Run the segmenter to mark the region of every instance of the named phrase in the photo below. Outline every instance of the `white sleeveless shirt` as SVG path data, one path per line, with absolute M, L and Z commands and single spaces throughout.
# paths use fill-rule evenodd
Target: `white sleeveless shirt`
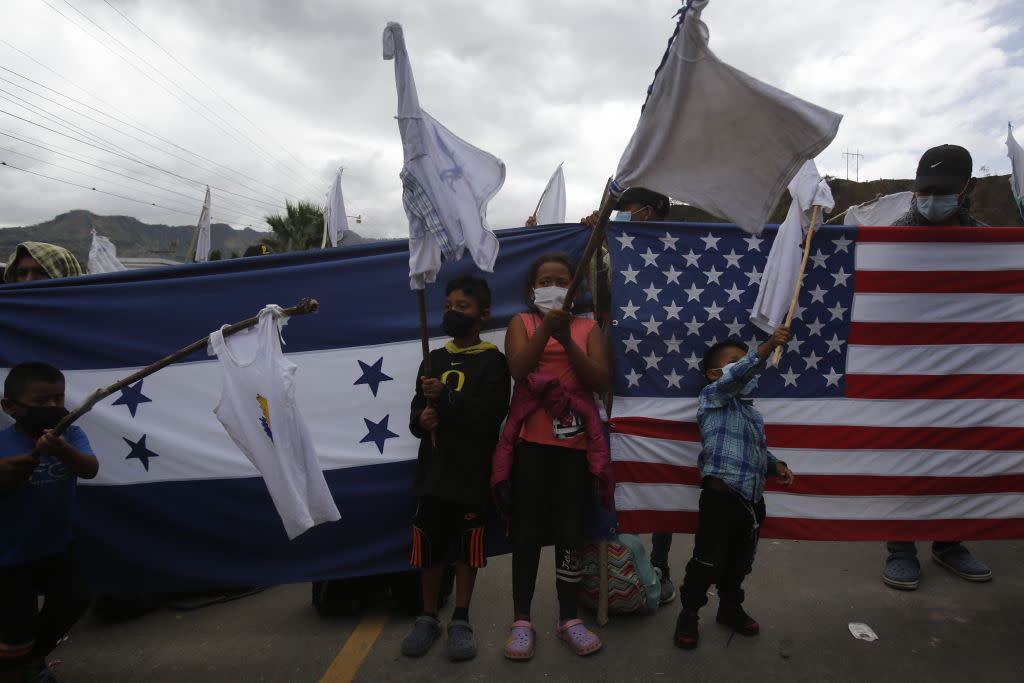
M 256 327 L 225 338 L 221 329 L 210 335 L 210 354 L 218 356 L 223 372 L 222 396 L 214 412 L 232 439 L 261 473 L 288 537 L 292 539 L 317 524 L 340 519 L 340 514 L 321 471 L 308 429 L 296 405 L 293 377 L 296 366 L 284 357 L 280 344 L 280 330 L 288 320 L 277 305 L 268 305 L 260 311 Z

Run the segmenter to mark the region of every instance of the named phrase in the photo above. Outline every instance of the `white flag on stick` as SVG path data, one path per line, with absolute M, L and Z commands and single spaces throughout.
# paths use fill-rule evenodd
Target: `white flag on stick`
M 343 169 L 339 168 L 333 182 L 326 195 L 324 214 L 325 227 L 332 246 L 336 247 L 339 241 L 348 230 L 348 224 L 341 184 L 341 177 Z
M 822 212 L 830 212 L 835 206 L 829 185 L 821 178 L 813 161 L 806 161 L 789 185 L 789 189 L 792 199 L 786 218 L 780 226 L 764 267 L 756 300 L 751 312 L 750 321 L 769 333 L 782 324 L 786 317 L 794 290 L 802 258 L 802 248 L 803 236 L 808 228 L 814 205 L 820 207 Z
M 882 196 L 875 200 L 851 207 L 847 210 L 844 220 L 844 225 L 857 226 L 889 226 L 909 211 L 914 193 L 911 190 Z
M 759 234 L 782 192 L 806 160 L 812 159 L 833 141 L 842 116 L 761 82 L 721 61 L 708 49 L 708 28 L 699 17 L 708 0 L 690 0 L 655 78 L 635 131 L 620 160 L 614 183 L 620 190 L 642 185 L 731 221 L 750 233 Z
M 1008 124 L 1008 132 L 1006 141 L 1006 145 L 1008 149 L 1008 156 L 1011 161 L 1011 172 L 1010 181 L 1014 198 L 1023 219 L 1024 217 L 1024 150 L 1021 146 L 1015 139 L 1012 132 L 1012 124 Z
M 198 233 L 194 258 L 195 262 L 207 262 L 209 258 L 211 243 L 211 198 L 209 186 L 207 186 L 203 205 L 197 227 Z
M 565 222 L 566 212 L 566 192 L 562 164 L 559 165 L 546 186 L 538 203 L 535 215 L 536 225 L 542 225 L 560 224 Z
M 491 272 L 497 256 L 498 241 L 486 224 L 486 206 L 505 182 L 505 164 L 498 158 L 471 145 L 448 130 L 420 107 L 401 25 L 390 21 L 383 33 L 384 60 L 394 59 L 398 102 L 398 122 L 404 150 L 404 165 L 401 175 L 403 183 L 403 201 L 410 225 L 410 284 L 413 289 L 422 289 L 426 283 L 434 282 L 443 260 L 459 260 L 467 248 L 478 268 Z
M 110 239 L 104 236 L 98 235 L 96 231 L 91 230 L 92 240 L 88 258 L 87 269 L 88 274 L 123 271 L 127 268 L 116 258 L 116 247 Z

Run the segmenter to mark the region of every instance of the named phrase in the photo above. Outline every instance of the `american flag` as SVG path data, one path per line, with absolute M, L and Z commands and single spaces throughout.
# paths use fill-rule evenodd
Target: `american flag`
M 823 227 L 814 237 L 790 343 L 777 368 L 766 368 L 752 397 L 765 418 L 769 448 L 797 474 L 793 486 L 784 489 L 768 481 L 765 536 L 816 540 L 912 540 L 1024 538 L 1024 228 Z M 608 237 L 612 274 L 612 337 L 615 373 L 610 425 L 619 524 L 622 532 L 695 531 L 699 487 L 696 397 L 705 380 L 698 364 L 708 345 L 730 337 L 754 347 L 768 336 L 747 322 L 775 230 L 753 237 L 730 225 L 611 224 Z

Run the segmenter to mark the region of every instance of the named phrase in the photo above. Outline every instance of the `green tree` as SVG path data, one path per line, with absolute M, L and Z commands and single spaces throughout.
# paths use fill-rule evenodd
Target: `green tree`
M 323 233 L 323 208 L 310 202 L 300 201 L 294 204 L 286 200 L 285 215 L 266 215 L 265 219 L 273 234 L 259 241 L 277 253 L 306 250 L 320 247 Z
M 220 249 L 214 249 L 209 253 L 208 260 L 211 261 L 217 261 L 222 259 L 222 253 Z

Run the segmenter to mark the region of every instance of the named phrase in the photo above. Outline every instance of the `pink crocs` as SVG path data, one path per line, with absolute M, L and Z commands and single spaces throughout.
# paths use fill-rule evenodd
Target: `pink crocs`
M 531 622 L 524 620 L 513 621 L 504 650 L 504 656 L 509 659 L 516 660 L 530 660 L 534 654 L 535 631 Z
M 569 645 L 577 655 L 584 656 L 589 655 L 599 650 L 603 645 L 598 636 L 586 628 L 580 619 L 574 619 L 558 624 L 558 637 Z

